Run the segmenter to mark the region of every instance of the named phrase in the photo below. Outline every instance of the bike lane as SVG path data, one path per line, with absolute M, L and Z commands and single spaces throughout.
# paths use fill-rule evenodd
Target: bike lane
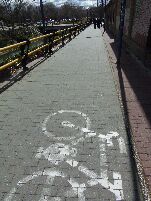
M 95 30 L 90 26 L 72 41 L 38 66 L 29 73 L 21 80 L 17 82 L 6 91 L 1 94 L 0 105 L 0 134 L 0 153 L 0 184 L 1 200 L 8 201 L 16 200 L 50 201 L 73 200 L 82 201 L 92 201 L 127 200 L 125 201 L 139 200 L 137 188 L 130 158 L 129 147 L 119 101 L 117 95 L 111 70 L 100 30 Z

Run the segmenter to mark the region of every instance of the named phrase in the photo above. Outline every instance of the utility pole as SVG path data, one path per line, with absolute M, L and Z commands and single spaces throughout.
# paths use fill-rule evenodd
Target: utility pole
M 97 0 L 97 8 L 99 5 L 99 0 Z
M 104 21 L 106 27 L 106 0 L 104 2 Z
M 106 5 L 106 0 L 105 1 L 105 7 Z
M 126 4 L 126 0 L 121 0 L 121 4 L 120 15 L 120 21 L 119 30 L 119 34 L 118 49 L 118 53 L 117 62 L 117 66 L 120 67 L 121 56 L 122 52 L 122 48 L 123 34 L 124 25 L 125 15 Z
M 102 9 L 101 13 L 102 11 L 101 18 L 105 17 L 104 16 L 104 0 L 101 0 L 101 5 L 102 8 L 101 11 Z M 102 25 L 102 18 L 101 20 L 101 27 Z
M 42 26 L 43 27 L 42 29 L 43 35 L 45 32 L 45 19 L 44 15 L 43 2 L 44 1 L 40 0 L 40 8 L 41 12 Z

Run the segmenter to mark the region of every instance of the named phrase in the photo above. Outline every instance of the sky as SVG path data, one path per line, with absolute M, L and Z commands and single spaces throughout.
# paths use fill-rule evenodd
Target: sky
M 64 3 L 68 1 L 71 2 L 78 4 L 80 6 L 89 7 L 98 5 L 97 4 L 97 0 L 44 0 L 47 2 L 51 2 L 55 4 L 56 6 L 60 6 L 64 4 Z M 101 2 L 101 0 L 98 1 Z M 108 2 L 109 0 L 106 1 Z

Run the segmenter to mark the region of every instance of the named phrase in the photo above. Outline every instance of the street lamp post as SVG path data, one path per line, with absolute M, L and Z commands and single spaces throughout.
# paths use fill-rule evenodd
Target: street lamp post
M 97 8 L 99 5 L 99 0 L 97 0 Z
M 106 22 L 107 24 L 106 19 L 107 21 L 106 16 L 106 2 L 107 4 L 106 0 L 104 2 L 104 25 L 106 30 Z
M 89 9 L 86 10 L 87 14 L 87 22 L 88 20 L 88 13 Z
M 104 3 L 105 3 L 105 7 L 106 7 L 107 1 L 105 0 Z
M 45 19 L 44 15 L 43 2 L 44 1 L 40 0 L 40 5 L 41 15 L 42 23 L 43 31 L 42 29 L 44 35 L 45 31 Z

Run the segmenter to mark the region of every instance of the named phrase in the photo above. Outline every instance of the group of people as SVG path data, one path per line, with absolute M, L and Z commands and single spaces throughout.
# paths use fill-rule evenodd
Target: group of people
M 94 29 L 96 29 L 96 27 L 100 29 L 100 26 L 104 28 L 104 33 L 105 31 L 105 27 L 104 18 L 100 19 L 101 18 L 93 18 Z

